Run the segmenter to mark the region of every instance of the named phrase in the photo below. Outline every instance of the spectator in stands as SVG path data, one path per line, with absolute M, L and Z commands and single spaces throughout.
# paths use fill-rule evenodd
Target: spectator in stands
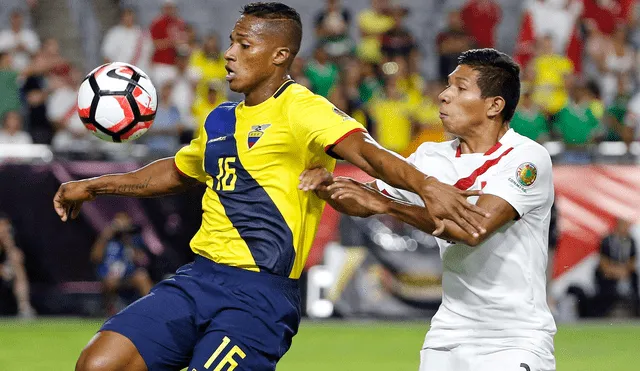
M 409 144 L 414 133 L 415 113 L 416 107 L 412 105 L 407 94 L 402 93 L 398 86 L 398 78 L 397 74 L 389 74 L 386 78 L 384 86 L 384 95 L 374 98 L 369 105 L 369 111 L 374 124 L 375 129 L 373 133 L 377 141 L 384 147 L 395 152 L 402 152 Z
M 199 132 L 208 115 L 220 104 L 226 100 L 224 92 L 225 86 L 223 83 L 218 80 L 210 80 L 207 85 L 207 94 L 203 97 L 201 96 L 197 97 L 192 109 L 192 113 L 196 124 L 195 127 L 195 133 L 191 136 L 195 137 L 199 136 Z M 188 143 L 192 138 L 187 141 L 186 135 L 181 135 L 181 143 Z
M 339 66 L 329 60 L 329 56 L 325 49 L 324 44 L 319 43 L 314 50 L 312 59 L 307 64 L 305 68 L 305 75 L 309 80 L 311 84 L 311 91 L 321 96 L 328 97 L 332 89 L 336 83 L 339 77 Z
M 440 118 L 440 110 L 439 105 L 440 101 L 438 97 L 441 92 L 445 89 L 445 85 L 440 80 L 436 80 L 424 85 L 420 100 L 414 112 L 416 116 L 416 120 L 419 125 L 417 134 L 412 139 L 410 145 L 400 154 L 406 157 L 415 152 L 420 145 L 426 142 L 441 142 L 448 139 L 444 129 L 442 122 Z
M 62 66 L 66 63 L 63 59 L 56 57 L 56 51 L 57 41 L 54 39 L 48 39 L 44 44 L 42 49 L 35 55 L 30 64 L 23 72 L 25 80 L 22 89 L 26 99 L 28 124 L 29 131 L 35 143 L 42 144 L 51 144 L 54 130 L 47 117 L 46 106 L 47 99 L 50 92 L 48 79 L 51 74 L 52 69 L 58 66 Z
M 3 117 L 3 125 L 0 131 L 0 144 L 32 144 L 32 137 L 26 132 L 22 130 L 22 117 L 18 111 L 7 111 Z
M 84 154 L 95 155 L 92 151 L 95 145 L 96 139 L 84 126 L 77 113 L 77 91 L 82 79 L 82 73 L 74 66 L 68 76 L 64 77 L 53 76 L 49 78 L 49 87 L 52 91 L 48 97 L 46 110 L 48 119 L 56 131 L 52 140 L 52 146 L 55 152 L 63 152 L 67 154 Z
M 305 59 L 297 55 L 290 68 L 290 75 L 296 83 L 311 89 L 311 84 L 309 79 L 305 76 L 304 71 L 306 63 Z
M 326 7 L 316 15 L 315 22 L 315 26 L 316 40 L 325 44 L 326 51 L 331 58 L 335 59 L 352 54 L 355 45 L 349 34 L 349 30 L 351 21 L 351 14 L 348 9 L 342 7 L 340 0 L 326 0 Z
M 618 299 L 625 298 L 620 289 L 620 284 L 623 282 L 630 284 L 630 289 L 631 295 L 628 296 L 631 303 L 631 309 L 634 316 L 640 316 L 640 307 L 638 281 L 638 274 L 636 268 L 636 256 L 637 254 L 635 242 L 629 233 L 631 225 L 629 221 L 619 218 L 616 222 L 615 230 L 609 235 L 602 240 L 600 248 L 600 261 L 595 273 L 596 295 L 594 302 L 597 311 L 596 315 L 601 316 L 606 316 Z
M 136 23 L 136 18 L 135 11 L 131 8 L 126 8 L 122 10 L 120 23 L 109 30 L 104 39 L 102 46 L 103 59 L 106 63 L 115 61 L 129 63 L 136 66 L 149 73 L 148 69 L 151 55 L 152 44 L 148 34 Z
M 186 23 L 184 30 L 184 38 L 185 42 L 180 47 L 187 50 L 189 55 L 195 51 L 201 49 L 200 39 L 197 34 L 196 29 L 192 24 Z
M 225 68 L 226 62 L 220 48 L 218 34 L 212 33 L 206 37 L 202 48 L 195 51 L 191 54 L 189 62 L 189 68 L 192 72 L 200 77 L 200 82 L 197 87 L 196 92 L 196 97 L 205 101 L 209 91 L 209 85 L 211 81 L 216 81 L 221 84 L 226 83 L 225 79 L 227 72 Z M 217 92 L 221 94 L 222 99 L 226 99 L 225 90 Z
M 618 76 L 625 76 L 630 77 L 636 61 L 635 52 L 632 46 L 628 41 L 627 35 L 628 33 L 625 24 L 621 24 L 616 27 L 611 39 L 603 53 L 603 58 L 601 65 L 602 76 L 600 81 L 600 85 L 602 90 L 603 100 L 606 104 L 610 104 L 616 95 L 617 90 Z
M 153 130 L 149 130 L 141 139 L 148 146 L 151 153 L 154 158 L 159 158 L 173 155 L 178 150 L 180 134 L 183 127 L 179 109 L 172 103 L 173 81 L 166 81 L 160 88 L 158 96 L 158 104 L 155 119 L 153 125 Z
M 157 85 L 162 86 L 165 81 L 175 78 L 176 72 L 175 66 L 176 62 L 176 53 L 177 47 L 186 43 L 185 26 L 185 22 L 179 17 L 177 7 L 174 0 L 163 0 L 163 4 L 161 13 L 152 23 L 150 27 L 150 32 L 154 47 L 152 58 L 151 76 Z
M 591 20 L 595 21 L 597 26 L 601 32 L 607 35 L 612 35 L 618 25 L 626 24 L 632 19 L 632 6 L 634 6 L 635 1 L 622 0 L 582 0 L 583 6 L 582 18 L 585 20 Z
M 385 60 L 388 60 L 398 56 L 405 58 L 408 64 L 413 54 L 417 52 L 417 46 L 414 37 L 408 28 L 404 25 L 404 21 L 409 12 L 409 8 L 404 7 L 394 6 L 388 10 L 394 21 L 394 24 L 392 28 L 382 34 L 381 43 L 381 49 Z
M 549 116 L 554 115 L 566 105 L 569 99 L 567 91 L 571 82 L 570 78 L 574 71 L 573 63 L 567 57 L 554 52 L 553 43 L 553 39 L 551 35 L 545 35 L 538 40 L 537 47 L 537 55 L 529 66 L 533 71 L 533 86 L 534 90 L 533 95 L 534 102 Z
M 12 223 L 8 215 L 0 212 L 0 284 L 4 285 L 6 284 L 10 285 L 16 300 L 18 309 L 18 316 L 22 318 L 32 318 L 37 314 L 30 303 L 30 297 L 29 282 L 24 263 L 24 254 L 17 246 L 15 242 Z
M 565 162 L 579 164 L 586 164 L 591 162 L 591 156 L 589 152 L 590 146 L 594 141 L 599 132 L 600 127 L 598 120 L 590 107 L 593 99 L 593 95 L 586 83 L 581 82 L 577 82 L 571 90 L 571 96 L 568 104 L 564 107 L 554 116 L 553 129 L 557 135 L 561 138 L 565 145 L 565 150 L 562 155 Z
M 383 92 L 383 85 L 379 76 L 377 65 L 366 61 L 360 61 L 360 82 L 359 86 L 360 100 L 365 104 L 375 97 L 380 96 Z
M 11 25 L 11 29 L 6 29 L 0 32 L 0 52 L 9 52 L 12 56 L 13 69 L 20 72 L 28 66 L 32 57 L 40 49 L 40 41 L 36 33 L 32 30 L 24 27 L 23 16 L 22 11 L 16 10 L 12 12 L 10 21 Z
M 149 261 L 145 244 L 139 227 L 135 225 L 126 213 L 118 213 L 114 218 L 111 224 L 101 232 L 92 248 L 91 255 L 91 262 L 97 266 L 97 275 L 102 281 L 105 298 L 106 310 L 109 315 L 115 314 L 115 300 L 117 299 L 118 289 L 125 285 L 131 285 L 136 289 L 141 297 L 148 294 L 153 284 L 146 267 Z
M 10 53 L 6 52 L 0 52 L 0 98 L 0 118 L 7 112 L 21 109 L 18 81 L 18 72 L 13 69 L 12 64 L 12 57 Z
M 171 98 L 171 104 L 179 110 L 183 130 L 189 130 L 192 134 L 195 126 L 192 111 L 192 107 L 195 100 L 195 96 L 196 88 L 201 78 L 200 72 L 189 68 L 189 62 L 190 54 L 187 48 L 181 47 L 177 49 L 176 58 L 176 74 L 173 80 L 173 86 Z
M 518 133 L 540 143 L 547 141 L 550 137 L 548 123 L 544 115 L 533 101 L 531 89 L 523 88 L 520 102 L 514 115 L 510 122 L 510 126 Z
M 474 39 L 465 32 L 459 11 L 455 10 L 448 13 L 447 20 L 447 25 L 445 29 L 438 34 L 436 41 L 437 50 L 439 55 L 439 78 L 443 81 L 447 81 L 448 75 L 455 69 L 458 64 L 458 58 L 462 52 L 473 48 L 475 45 Z
M 461 17 L 463 24 L 463 28 L 469 35 L 473 37 L 478 47 L 483 48 L 493 48 L 495 45 L 495 34 L 497 26 L 500 24 L 502 16 L 501 6 L 494 0 L 467 0 L 461 10 Z
M 630 79 L 618 75 L 617 89 L 617 93 L 611 104 L 606 109 L 602 122 L 605 131 L 606 131 L 604 139 L 606 141 L 621 141 L 623 140 L 625 128 L 624 121 L 627 111 L 627 107 L 631 97 L 629 93 L 631 92 Z
M 361 39 L 357 46 L 357 54 L 360 59 L 368 62 L 377 64 L 382 60 L 381 43 L 380 36 L 385 32 L 391 29 L 394 24 L 394 19 L 388 15 L 389 4 L 389 0 L 371 0 L 371 7 L 363 10 L 358 15 L 358 25 Z

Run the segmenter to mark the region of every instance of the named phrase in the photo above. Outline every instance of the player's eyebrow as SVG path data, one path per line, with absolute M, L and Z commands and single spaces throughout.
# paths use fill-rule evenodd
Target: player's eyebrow
M 457 76 L 453 79 L 458 80 L 459 80 L 463 82 L 469 82 L 470 80 L 464 77 L 461 77 Z

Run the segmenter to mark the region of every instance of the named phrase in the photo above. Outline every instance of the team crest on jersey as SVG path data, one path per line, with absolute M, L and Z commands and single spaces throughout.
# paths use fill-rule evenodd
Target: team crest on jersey
M 537 168 L 533 163 L 527 162 L 518 166 L 516 173 L 516 178 L 518 182 L 521 186 L 527 187 L 532 186 L 535 181 L 537 177 Z
M 271 124 L 260 124 L 262 125 L 257 125 L 251 126 L 251 130 L 248 134 L 247 145 L 248 143 L 248 148 L 251 149 L 264 134 L 265 130 L 271 126 Z

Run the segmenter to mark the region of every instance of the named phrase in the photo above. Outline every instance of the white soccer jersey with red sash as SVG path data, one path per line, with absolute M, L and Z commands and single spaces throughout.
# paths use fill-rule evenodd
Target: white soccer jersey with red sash
M 508 223 L 479 245 L 474 247 L 437 239 L 443 264 L 443 299 L 425 340 L 424 348 L 451 348 L 461 344 L 490 344 L 529 349 L 545 357 L 553 353 L 553 337 L 557 329 L 546 301 L 546 273 L 550 212 L 554 197 L 551 158 L 544 147 L 510 129 L 493 148 L 483 154 L 461 154 L 458 140 L 440 143 L 424 143 L 407 159 L 423 172 L 460 189 L 482 190 L 486 194 L 498 196 L 512 205 L 519 215 L 518 219 Z M 378 188 L 391 196 L 419 205 L 424 205 L 418 195 L 393 188 L 381 181 L 377 181 Z M 478 201 L 476 196 L 470 202 Z

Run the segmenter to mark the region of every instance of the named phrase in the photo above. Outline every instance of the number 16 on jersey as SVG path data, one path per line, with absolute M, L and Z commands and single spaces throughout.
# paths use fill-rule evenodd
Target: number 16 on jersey
M 236 173 L 236 169 L 231 165 L 236 162 L 236 157 L 224 157 L 218 159 L 218 173 L 216 176 L 216 183 L 214 187 L 215 191 L 234 191 L 237 178 Z

